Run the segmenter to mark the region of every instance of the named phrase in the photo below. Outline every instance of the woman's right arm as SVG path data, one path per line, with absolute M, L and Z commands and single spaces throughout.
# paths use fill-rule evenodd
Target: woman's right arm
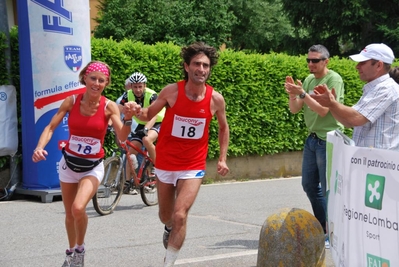
M 57 112 L 52 118 L 50 122 L 44 129 L 40 137 L 36 147 L 33 153 L 32 158 L 33 161 L 36 162 L 43 160 L 45 160 L 47 155 L 48 155 L 47 151 L 44 149 L 48 142 L 50 141 L 54 131 L 56 128 L 60 123 L 66 114 L 68 112 L 69 112 L 73 105 L 73 96 L 70 96 L 64 100 L 61 105 Z

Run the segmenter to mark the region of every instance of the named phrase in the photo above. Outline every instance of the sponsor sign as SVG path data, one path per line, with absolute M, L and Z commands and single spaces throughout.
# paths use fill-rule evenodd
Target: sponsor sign
M 91 60 L 90 41 L 90 23 L 89 0 L 18 0 L 18 15 L 20 50 L 21 99 L 23 158 L 23 182 L 22 187 L 26 189 L 48 189 L 59 188 L 58 171 L 58 163 L 61 157 L 61 149 L 69 137 L 68 124 L 68 116 L 64 117 L 61 123 L 55 130 L 51 140 L 45 148 L 48 152 L 47 160 L 37 163 L 33 163 L 31 157 L 42 132 L 58 109 L 64 99 L 69 96 L 84 91 L 84 86 L 79 83 L 79 71 Z
M 397 208 L 399 203 L 399 152 L 379 149 L 358 147 L 345 144 L 343 138 L 332 131 L 327 134 L 327 180 L 329 187 L 327 192 L 328 198 L 328 229 L 333 260 L 336 266 L 345 267 L 357 266 L 380 267 L 399 266 L 399 212 Z

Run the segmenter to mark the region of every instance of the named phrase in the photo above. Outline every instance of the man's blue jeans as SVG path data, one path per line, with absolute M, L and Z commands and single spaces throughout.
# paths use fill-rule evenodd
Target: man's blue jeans
M 310 134 L 306 140 L 303 154 L 302 173 L 302 186 L 307 195 L 308 199 L 310 200 L 314 215 L 320 223 L 325 233 L 326 233 L 326 219 L 327 205 L 325 196 L 326 194 L 326 141 L 320 139 L 314 134 Z

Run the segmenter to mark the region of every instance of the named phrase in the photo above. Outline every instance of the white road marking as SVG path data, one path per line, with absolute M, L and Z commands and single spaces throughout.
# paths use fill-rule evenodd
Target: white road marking
M 255 255 L 258 253 L 258 250 L 249 250 L 245 251 L 232 253 L 223 254 L 207 256 L 195 258 L 184 259 L 180 259 L 175 262 L 175 265 L 187 264 L 191 263 L 195 263 L 208 261 L 224 259 L 229 258 L 246 256 Z
M 191 215 L 191 214 L 188 216 L 193 217 L 205 219 L 210 219 L 208 220 L 223 222 L 235 225 L 240 225 L 249 227 L 260 228 L 262 227 L 262 225 L 258 225 L 254 224 L 244 223 L 232 221 L 221 219 L 219 217 L 212 215 L 204 215 L 206 216 L 198 215 Z
M 264 179 L 253 179 L 242 181 L 228 181 L 230 180 L 224 181 L 218 181 L 213 183 L 200 185 L 203 186 L 214 186 L 230 184 L 250 183 L 265 182 L 271 182 L 285 180 L 293 180 L 303 178 L 300 176 L 294 176 L 292 177 L 287 177 Z

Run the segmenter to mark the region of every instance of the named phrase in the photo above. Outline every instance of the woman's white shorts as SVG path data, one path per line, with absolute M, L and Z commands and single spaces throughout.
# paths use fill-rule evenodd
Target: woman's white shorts
M 83 177 L 92 176 L 96 177 L 99 180 L 100 184 L 104 176 L 104 166 L 103 161 L 91 170 L 86 172 L 80 172 L 82 173 L 75 172 L 68 168 L 65 162 L 64 156 L 62 156 L 61 161 L 60 159 L 58 168 L 59 176 L 59 180 L 65 183 L 78 183 Z

